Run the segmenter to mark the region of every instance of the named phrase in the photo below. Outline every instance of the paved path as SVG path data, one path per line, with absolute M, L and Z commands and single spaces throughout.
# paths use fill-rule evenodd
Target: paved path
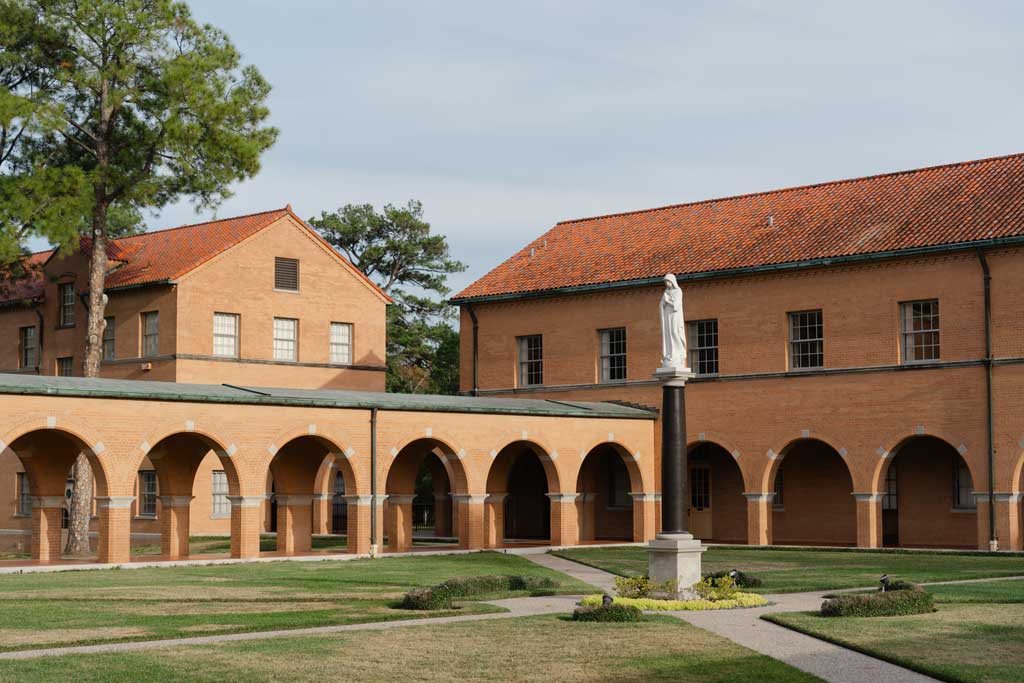
M 582 596 L 546 596 L 542 597 L 516 598 L 489 601 L 485 603 L 505 608 L 507 612 L 390 621 L 307 628 L 192 637 L 184 638 L 26 650 L 0 653 L 0 660 L 20 660 L 67 655 L 125 652 L 194 645 L 203 645 L 273 638 L 326 635 L 356 631 L 373 631 L 415 626 L 438 625 L 485 620 L 570 613 Z
M 760 608 L 695 612 L 664 612 L 694 625 L 722 636 L 748 648 L 771 657 L 830 682 L 840 683 L 922 683 L 936 680 L 883 661 L 771 623 L 761 619 L 761 615 L 773 612 L 811 611 L 820 608 L 824 595 L 835 591 L 821 592 L 772 595 L 765 596 L 774 604 Z M 614 589 L 614 575 L 598 569 L 549 555 L 543 556 L 529 555 L 527 559 L 604 589 L 609 592 Z

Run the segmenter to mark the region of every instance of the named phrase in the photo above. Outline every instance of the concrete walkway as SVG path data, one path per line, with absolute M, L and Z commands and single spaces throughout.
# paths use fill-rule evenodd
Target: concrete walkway
M 773 612 L 813 611 L 820 608 L 824 595 L 837 591 L 765 595 L 773 604 L 759 608 L 694 612 L 658 612 L 671 615 L 830 682 L 837 683 L 923 683 L 936 680 L 883 661 L 765 621 L 760 616 Z M 611 594 L 614 588 L 614 575 L 595 568 L 552 556 L 529 555 L 527 559 L 604 589 Z
M 440 625 L 484 620 L 513 618 L 551 614 L 565 614 L 572 611 L 582 596 L 546 596 L 542 597 L 514 598 L 484 602 L 508 610 L 507 612 L 478 614 L 473 615 L 400 620 L 296 629 L 202 636 L 184 638 L 25 650 L 0 653 L 0 660 L 21 660 L 68 655 L 115 653 L 195 645 L 204 645 L 274 638 L 326 635 L 357 631 L 374 631 L 416 626 Z

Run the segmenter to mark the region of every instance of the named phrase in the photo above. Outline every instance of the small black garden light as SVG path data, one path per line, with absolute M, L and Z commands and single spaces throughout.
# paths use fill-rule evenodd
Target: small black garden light
M 890 583 L 889 575 L 885 574 L 880 577 L 879 581 L 881 585 L 881 591 L 885 593 Z
M 735 569 L 733 569 L 728 572 L 728 576 L 732 579 L 734 580 L 736 579 L 738 575 L 738 571 Z
M 613 598 L 609 595 L 605 594 L 602 598 L 602 605 L 606 607 L 612 605 L 613 603 Z

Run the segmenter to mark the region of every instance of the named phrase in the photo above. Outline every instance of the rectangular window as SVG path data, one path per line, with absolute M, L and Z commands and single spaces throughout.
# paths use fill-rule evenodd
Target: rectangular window
M 158 356 L 159 352 L 159 312 L 142 312 L 142 357 L 148 357 Z
M 59 303 L 59 327 L 70 327 L 75 325 L 75 288 L 73 283 L 66 283 L 58 285 Z
M 352 325 L 348 323 L 338 323 L 332 322 L 330 326 L 330 363 L 335 364 L 351 364 L 353 355 L 352 352 Z
M 20 355 L 20 368 L 29 368 L 36 367 L 38 363 L 37 348 L 37 341 L 36 326 L 21 327 L 19 333 Z
M 939 306 L 938 300 L 919 301 L 901 303 L 903 363 L 910 363 L 939 360 L 940 353 Z
M 692 370 L 699 375 L 713 375 L 719 373 L 718 360 L 718 326 L 717 319 L 692 321 L 688 325 L 689 362 Z
M 625 328 L 600 330 L 600 382 L 606 382 L 625 381 L 627 376 L 626 367 L 627 354 L 626 333 Z
M 895 460 L 889 464 L 885 479 L 885 491 L 882 497 L 882 510 L 898 510 L 898 497 L 897 470 Z
M 299 261 L 296 259 L 275 257 L 275 289 L 295 292 L 299 291 Z
M 105 325 L 102 340 L 102 358 L 106 361 L 111 361 L 115 359 L 115 332 L 116 326 L 114 317 L 104 317 Z
M 781 510 L 784 508 L 784 481 L 782 464 L 780 465 L 775 477 L 773 492 L 772 504 L 774 509 Z
M 212 471 L 212 518 L 223 518 L 230 517 L 231 511 L 230 502 L 228 498 L 228 480 L 225 471 Z
M 519 366 L 519 386 L 525 386 L 543 385 L 543 348 L 542 335 L 531 335 L 517 338 Z
M 17 475 L 17 514 L 20 516 L 31 516 L 32 512 L 32 505 L 29 482 L 27 473 L 20 471 Z
M 156 472 L 152 470 L 138 471 L 139 503 L 139 516 L 156 517 L 157 489 L 157 479 Z
M 976 509 L 976 502 L 973 493 L 973 484 L 971 474 L 967 465 L 959 455 L 953 455 L 953 481 L 954 509 L 963 510 L 972 510 Z
M 57 376 L 73 376 L 74 369 L 73 366 L 73 357 L 62 357 L 57 359 Z
M 710 468 L 706 466 L 702 467 L 695 467 L 690 470 L 691 480 L 691 507 L 695 510 L 705 510 L 710 508 L 711 502 Z
M 294 319 L 274 318 L 274 328 L 273 351 L 275 360 L 286 361 L 297 361 L 297 336 L 298 320 Z
M 824 367 L 823 319 L 821 310 L 806 311 L 789 313 L 790 345 L 790 369 L 811 369 Z
M 238 314 L 222 313 L 214 313 L 213 324 L 213 355 L 220 357 L 238 358 L 239 354 L 239 326 L 240 318 Z

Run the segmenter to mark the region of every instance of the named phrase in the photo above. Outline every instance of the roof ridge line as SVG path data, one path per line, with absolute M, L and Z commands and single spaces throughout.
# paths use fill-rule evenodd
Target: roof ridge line
M 163 233 L 208 225 L 215 223 L 230 221 L 248 218 L 261 215 L 276 213 L 285 213 L 289 211 L 286 207 L 282 207 L 268 210 L 211 220 L 148 231 L 132 235 L 127 235 L 109 240 L 112 242 L 119 242 L 119 241 L 145 237 L 157 233 Z
M 657 207 L 589 216 L 581 218 L 558 221 L 555 226 L 586 222 L 603 219 L 651 213 L 677 208 L 695 206 L 775 194 L 780 194 L 815 188 L 841 185 L 875 179 L 908 175 L 936 170 L 995 162 L 1017 157 L 1024 157 L 1024 152 L 1009 154 L 965 161 L 948 163 L 841 179 L 773 189 L 666 205 Z

